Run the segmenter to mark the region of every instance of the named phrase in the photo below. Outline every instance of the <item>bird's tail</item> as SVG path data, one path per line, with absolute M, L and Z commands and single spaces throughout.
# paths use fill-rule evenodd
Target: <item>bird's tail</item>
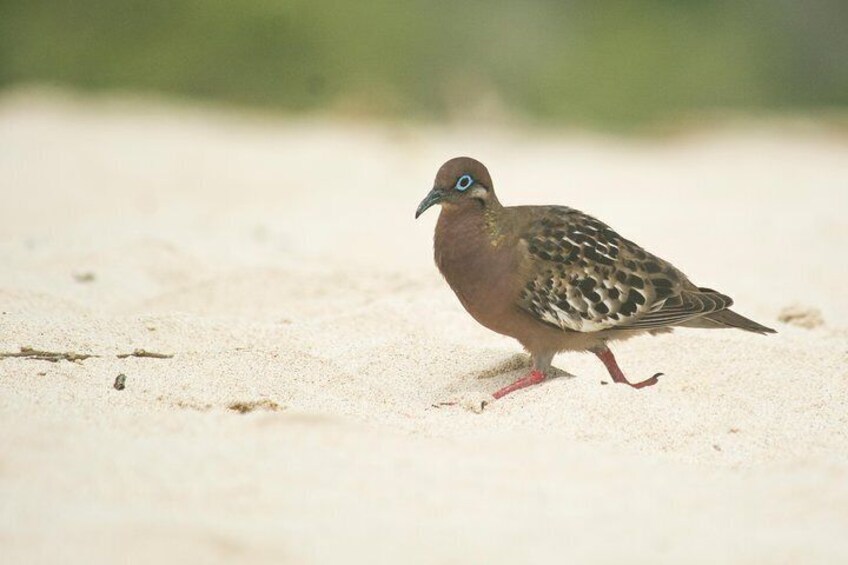
M 777 332 L 774 329 L 767 327 L 734 312 L 731 310 L 727 309 L 704 316 L 703 320 L 708 320 L 716 325 L 710 324 L 710 327 L 738 328 L 747 331 L 764 335 Z

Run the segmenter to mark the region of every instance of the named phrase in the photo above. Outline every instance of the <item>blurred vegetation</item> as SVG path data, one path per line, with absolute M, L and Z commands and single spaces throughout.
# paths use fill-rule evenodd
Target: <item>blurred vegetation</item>
M 434 118 L 462 115 L 515 115 L 540 121 L 616 127 L 642 123 L 667 116 L 722 109 L 749 111 L 805 110 L 845 106 L 848 101 L 848 3 L 844 0 L 668 0 L 504 1 L 373 0 L 369 1 L 249 0 L 226 2 L 207 0 L 76 0 L 71 2 L 0 0 L 0 87 L 26 83 L 46 83 L 98 90 L 114 89 L 161 93 L 296 111 L 325 111 L 393 117 Z

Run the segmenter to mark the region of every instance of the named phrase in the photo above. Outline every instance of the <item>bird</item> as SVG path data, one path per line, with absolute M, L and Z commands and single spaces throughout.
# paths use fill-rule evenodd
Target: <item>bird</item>
M 592 352 L 604 364 L 614 383 L 641 389 L 657 384 L 662 372 L 640 381 L 630 381 L 620 368 L 608 344 L 644 334 L 666 333 L 676 327 L 703 328 L 735 328 L 763 335 L 777 332 L 730 310 L 733 300 L 723 293 L 695 284 L 677 268 L 622 236 L 602 221 L 569 206 L 503 206 L 497 198 L 489 171 L 481 162 L 469 157 L 456 157 L 445 162 L 436 173 L 434 185 L 415 211 L 416 220 L 433 205 L 441 205 L 434 236 L 434 260 L 440 272 L 467 312 L 484 327 L 517 340 L 531 356 L 531 369 L 528 375 L 493 393 L 494 399 L 542 382 L 550 375 L 553 356 L 564 351 Z

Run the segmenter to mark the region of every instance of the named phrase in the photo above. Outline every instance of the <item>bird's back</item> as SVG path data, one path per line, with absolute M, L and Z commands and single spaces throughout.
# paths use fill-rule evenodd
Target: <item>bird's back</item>
M 736 327 L 761 333 L 774 331 L 734 313 L 724 314 L 733 303 L 730 297 L 710 289 L 697 287 L 679 269 L 620 235 L 606 224 L 578 210 L 560 206 L 521 206 L 503 208 L 505 225 L 512 225 L 520 243 L 517 247 L 524 256 L 520 261 L 525 283 L 518 301 L 520 306 L 542 321 L 568 331 L 591 332 L 606 330 L 648 330 L 677 325 L 694 325 L 695 319 L 710 318 L 702 327 Z

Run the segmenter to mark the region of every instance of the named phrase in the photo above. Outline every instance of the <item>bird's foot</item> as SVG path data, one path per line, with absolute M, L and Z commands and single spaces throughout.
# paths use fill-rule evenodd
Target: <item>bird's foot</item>
M 540 371 L 534 370 L 527 375 L 507 386 L 499 390 L 493 394 L 493 398 L 498 399 L 517 390 L 531 386 L 540 383 L 545 380 L 546 375 Z
M 595 354 L 605 365 L 612 379 L 615 383 L 624 384 L 636 389 L 640 389 L 657 384 L 659 377 L 664 374 L 658 373 L 647 379 L 636 383 L 631 383 L 624 375 L 619 367 L 613 353 L 605 346 L 592 350 Z
M 640 389 L 657 384 L 660 376 L 663 376 L 663 373 L 657 373 L 650 378 L 636 383 L 632 383 L 625 379 L 619 380 L 613 378 L 614 382 L 626 384 L 636 389 Z

